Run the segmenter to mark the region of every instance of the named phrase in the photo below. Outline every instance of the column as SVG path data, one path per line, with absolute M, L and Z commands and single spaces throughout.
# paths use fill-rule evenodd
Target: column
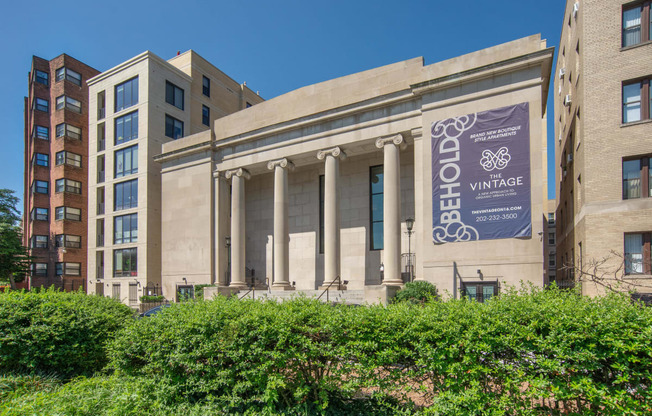
M 232 180 L 231 219 L 231 281 L 229 286 L 235 288 L 246 288 L 245 263 L 245 190 L 244 180 L 250 178 L 249 172 L 241 168 L 240 169 L 230 170 L 226 172 L 226 178 Z
M 273 289 L 278 290 L 292 290 L 293 288 L 289 280 L 289 239 L 288 216 L 288 170 L 293 170 L 294 165 L 285 158 L 268 162 L 268 169 L 274 171 L 274 225 L 273 230 L 274 234 L 273 245 Z
M 325 160 L 324 219 L 324 287 L 335 280 L 340 274 L 340 228 L 339 195 L 338 183 L 339 177 L 339 160 L 347 158 L 345 154 L 338 146 L 334 148 L 319 151 L 317 155 L 319 160 Z
M 401 134 L 388 138 L 381 138 L 376 141 L 376 146 L 383 149 L 384 155 L 383 180 L 384 181 L 383 196 L 384 203 L 383 208 L 383 232 L 384 247 L 383 251 L 384 271 L 383 285 L 399 285 L 403 283 L 401 276 L 401 249 L 400 190 L 400 151 L 399 146 L 404 145 L 404 140 Z

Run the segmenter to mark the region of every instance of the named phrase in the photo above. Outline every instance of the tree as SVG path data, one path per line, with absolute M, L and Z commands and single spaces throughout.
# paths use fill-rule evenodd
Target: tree
M 15 289 L 15 283 L 23 280 L 29 271 L 31 264 L 31 259 L 28 249 L 22 245 L 22 232 L 20 226 L 20 216 L 16 206 L 20 200 L 14 195 L 14 191 L 7 189 L 0 189 L 0 280 L 9 282 L 12 289 Z

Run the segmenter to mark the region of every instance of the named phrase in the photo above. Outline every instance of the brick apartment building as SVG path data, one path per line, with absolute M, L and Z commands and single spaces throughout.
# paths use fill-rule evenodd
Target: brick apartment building
M 592 295 L 604 292 L 605 286 L 620 283 L 620 289 L 635 290 L 641 293 L 652 291 L 651 251 L 650 247 L 652 227 L 652 185 L 650 166 L 652 159 L 652 104 L 650 90 L 652 75 L 652 24 L 649 1 L 611 0 L 567 0 L 555 75 L 555 115 L 557 190 L 558 203 L 556 212 L 557 242 L 557 280 L 581 282 L 582 293 Z M 587 272 L 597 275 L 598 283 Z
M 30 287 L 55 285 L 69 291 L 85 286 L 87 250 L 86 234 L 87 230 L 88 124 L 88 89 L 86 81 L 100 72 L 64 53 L 50 61 L 34 56 L 28 78 L 29 91 L 24 103 L 25 139 L 24 202 L 23 214 L 24 234 L 24 245 L 30 248 L 34 261 L 29 282 Z

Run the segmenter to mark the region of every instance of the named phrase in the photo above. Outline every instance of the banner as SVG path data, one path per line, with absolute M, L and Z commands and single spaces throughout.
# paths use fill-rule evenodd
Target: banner
M 431 125 L 432 163 L 433 231 L 433 242 L 437 244 L 455 242 L 531 236 L 531 213 L 529 107 L 527 102 L 516 105 L 439 121 Z

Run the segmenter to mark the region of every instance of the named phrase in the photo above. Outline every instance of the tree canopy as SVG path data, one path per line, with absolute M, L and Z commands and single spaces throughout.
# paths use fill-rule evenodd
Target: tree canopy
M 0 189 L 0 281 L 9 282 L 14 289 L 16 281 L 22 281 L 28 272 L 31 264 L 31 259 L 27 248 L 22 245 L 22 231 L 20 225 L 20 215 L 16 206 L 20 200 L 14 194 L 14 190 L 4 189 Z

